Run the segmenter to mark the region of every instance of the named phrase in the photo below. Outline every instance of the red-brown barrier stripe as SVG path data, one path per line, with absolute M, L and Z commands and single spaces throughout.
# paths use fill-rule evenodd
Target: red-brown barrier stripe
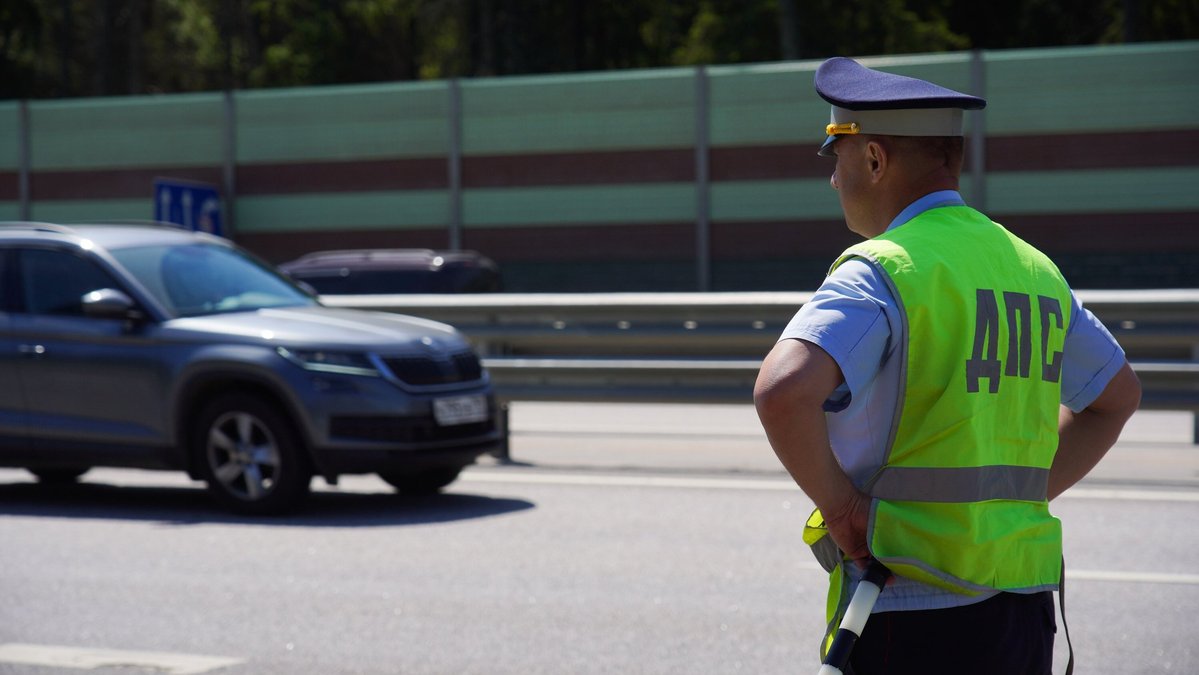
M 815 178 L 828 177 L 833 170 L 834 161 L 817 155 L 819 144 L 781 144 L 768 146 L 713 147 L 710 152 L 710 174 L 713 181 L 742 181 Z
M 521 187 L 535 185 L 581 185 L 668 182 L 687 182 L 695 180 L 694 149 L 655 149 L 572 153 L 548 153 L 521 155 L 483 156 L 466 156 L 463 160 L 462 174 L 464 188 Z
M 1128 213 L 1033 215 L 987 214 L 1017 235 L 1050 255 L 1069 254 L 1106 254 L 1167 252 L 1199 254 L 1199 212 L 1170 212 L 1166 213 Z M 860 241 L 860 237 L 849 232 L 842 219 L 826 220 L 736 222 L 716 222 L 712 224 L 711 248 L 713 259 L 764 259 L 786 257 L 793 255 L 837 255 L 846 247 Z
M 798 256 L 827 258 L 830 264 L 843 250 L 860 241 L 860 237 L 849 231 L 841 219 L 823 219 L 819 220 L 717 222 L 711 224 L 711 252 L 713 260 L 743 260 L 788 258 Z
M 39 171 L 33 173 L 30 180 L 31 196 L 34 201 L 46 200 L 91 199 L 122 199 L 143 197 L 148 200 L 153 200 L 153 186 L 155 178 L 167 178 L 200 182 L 219 186 L 223 180 L 221 167 L 154 167 L 152 168 L 107 170 L 67 171 Z
M 1114 168 L 1132 168 L 1192 166 L 1199 164 L 1199 129 L 1170 131 L 1150 131 L 1115 133 L 1094 133 L 1004 137 L 989 137 L 986 147 L 986 166 L 988 171 L 1047 171 Z
M 0 171 L 0 201 L 16 201 L 20 199 L 19 176 L 19 172 Z
M 1170 212 L 1170 213 L 1021 215 L 989 214 L 994 219 L 1025 240 L 1049 254 L 1108 254 L 1170 252 L 1199 254 L 1199 212 Z M 845 248 L 859 241 L 860 237 L 848 231 L 842 219 L 824 220 L 737 222 L 716 222 L 712 224 L 711 248 L 713 259 L 763 259 L 785 257 L 792 255 L 837 255 Z
M 445 158 L 412 158 L 402 159 L 297 163 L 243 164 L 237 167 L 237 194 L 247 195 L 406 190 L 441 189 L 448 187 L 448 172 Z
M 515 187 L 542 185 L 580 185 L 655 182 L 689 182 L 695 179 L 694 150 L 688 148 L 668 150 L 636 150 L 569 153 L 549 153 L 526 155 L 466 156 L 463 161 L 463 183 L 466 188 Z M 816 155 L 818 144 L 780 144 L 768 146 L 713 147 L 710 151 L 710 176 L 713 181 L 737 181 L 824 177 L 831 172 L 832 163 Z
M 688 222 L 670 223 L 626 223 L 606 225 L 585 225 L 540 227 L 464 228 L 463 239 L 466 247 L 485 252 L 498 259 L 520 260 L 586 261 L 611 259 L 640 260 L 694 259 L 695 251 L 695 224 Z
M 534 187 L 544 185 L 586 185 L 685 182 L 695 179 L 693 149 L 658 149 L 463 157 L 463 185 L 467 188 Z M 1195 166 L 1199 155 L 1199 130 L 1006 137 L 988 139 L 987 164 L 989 171 L 1047 171 L 1139 167 Z M 449 185 L 445 157 L 238 165 L 236 178 L 238 195 L 441 189 Z M 154 177 L 167 176 L 221 184 L 220 168 L 153 168 L 34 172 L 31 181 L 34 199 L 134 198 L 148 196 Z M 713 181 L 783 180 L 828 177 L 834 164 L 815 155 L 816 144 L 781 144 L 777 145 L 717 147 L 710 149 L 710 174 Z M 0 181 L 0 195 L 15 195 L 15 179 Z
M 1017 235 L 1050 255 L 1060 254 L 1169 252 L 1176 253 L 1199 252 L 1199 212 L 1169 212 L 1165 213 L 1123 213 L 1036 215 L 991 215 L 995 219 Z

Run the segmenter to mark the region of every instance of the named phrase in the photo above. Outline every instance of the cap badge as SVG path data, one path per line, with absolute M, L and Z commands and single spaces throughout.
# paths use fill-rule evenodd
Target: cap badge
M 848 123 L 831 123 L 826 126 L 826 135 L 830 136 L 843 135 L 850 135 L 860 133 L 860 127 L 855 121 Z

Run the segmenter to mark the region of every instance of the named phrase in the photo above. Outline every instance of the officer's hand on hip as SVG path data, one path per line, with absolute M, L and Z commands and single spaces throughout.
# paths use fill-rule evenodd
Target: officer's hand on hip
M 856 490 L 849 494 L 842 504 L 831 510 L 822 510 L 830 535 L 845 555 L 851 559 L 868 559 L 870 554 L 867 544 L 867 530 L 870 508 L 870 499 L 868 495 Z

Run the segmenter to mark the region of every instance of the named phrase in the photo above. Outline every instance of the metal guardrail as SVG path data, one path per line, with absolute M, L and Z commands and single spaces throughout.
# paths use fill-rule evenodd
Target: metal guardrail
M 624 293 L 616 294 L 528 294 L 323 296 L 327 305 L 406 313 L 449 323 L 465 332 L 482 356 L 665 357 L 717 358 L 721 357 L 763 357 L 797 308 L 810 298 L 810 293 Z
M 412 314 L 453 324 L 471 340 L 490 372 L 498 395 L 505 400 L 650 401 L 669 402 L 748 402 L 761 361 L 798 308 L 812 296 L 807 292 L 756 293 L 397 295 L 324 296 L 326 305 Z M 1143 408 L 1199 411 L 1199 289 L 1077 292 L 1086 307 L 1099 317 L 1122 344 L 1144 387 Z
M 761 359 L 711 360 L 515 358 L 484 358 L 501 400 L 665 402 L 694 403 L 748 403 L 752 401 L 752 391 L 761 363 Z M 1141 407 L 1147 409 L 1199 411 L 1199 363 L 1153 362 L 1131 362 L 1144 390 Z
M 761 365 L 761 359 L 735 359 L 713 360 L 688 359 L 595 359 L 499 357 L 483 359 L 501 400 L 663 402 L 698 403 L 751 403 L 754 383 Z

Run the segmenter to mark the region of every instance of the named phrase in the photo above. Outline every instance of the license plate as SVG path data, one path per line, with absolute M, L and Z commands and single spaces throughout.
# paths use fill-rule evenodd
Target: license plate
M 434 399 L 433 404 L 434 417 L 437 423 L 442 426 L 450 426 L 484 421 L 488 419 L 488 407 L 486 397 L 481 395 L 467 395 Z

